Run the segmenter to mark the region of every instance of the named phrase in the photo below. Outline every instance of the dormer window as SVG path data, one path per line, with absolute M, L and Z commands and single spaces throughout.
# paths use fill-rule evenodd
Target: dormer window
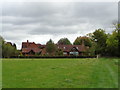
M 64 49 L 66 48 L 65 46 Z
M 77 49 L 79 48 L 77 47 L 76 47 Z

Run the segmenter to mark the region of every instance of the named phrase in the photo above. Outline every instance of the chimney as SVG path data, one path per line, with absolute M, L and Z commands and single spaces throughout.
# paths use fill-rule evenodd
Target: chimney
M 29 41 L 27 39 L 27 46 L 28 48 Z

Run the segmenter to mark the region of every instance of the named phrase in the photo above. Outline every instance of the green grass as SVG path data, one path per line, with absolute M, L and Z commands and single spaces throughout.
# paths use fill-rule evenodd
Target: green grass
M 2 59 L 0 57 L 0 90 L 2 89 Z
M 97 59 L 93 58 L 95 59 L 3 59 L 2 66 L 3 66 L 2 70 L 4 71 L 2 72 L 3 78 L 3 88 L 118 88 L 118 65 L 114 62 L 116 62 L 120 59 L 111 58 L 103 58 Z

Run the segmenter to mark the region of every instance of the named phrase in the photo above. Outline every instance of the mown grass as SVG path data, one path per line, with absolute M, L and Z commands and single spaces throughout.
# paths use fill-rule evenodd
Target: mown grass
M 115 58 L 109 59 L 111 58 L 104 58 L 96 59 L 90 58 L 92 59 L 3 59 L 2 64 L 3 68 L 1 69 L 3 70 L 2 74 L 3 78 L 3 88 L 118 88 L 118 65 L 114 63 L 119 60 L 120 60 L 120 59 Z
M 2 59 L 0 57 L 0 89 L 2 89 Z

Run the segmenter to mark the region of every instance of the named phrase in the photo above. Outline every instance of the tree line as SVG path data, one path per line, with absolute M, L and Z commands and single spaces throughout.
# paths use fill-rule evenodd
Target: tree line
M 7 58 L 8 58 L 12 56 L 18 56 L 20 53 L 21 52 L 17 50 L 15 42 L 14 44 L 10 43 L 7 43 L 2 37 L 1 35 L 0 37 L 0 57 Z
M 102 56 L 120 56 L 120 27 L 119 29 L 120 24 L 116 24 L 115 27 L 115 29 L 111 32 L 113 33 L 106 33 L 104 29 L 96 29 L 93 33 L 89 33 L 85 36 L 83 36 L 77 37 L 73 43 L 73 45 L 82 45 L 83 42 L 84 44 L 84 45 L 89 47 L 90 48 L 88 52 L 90 52 L 90 55 L 98 55 L 98 54 Z M 50 39 L 46 44 L 46 50 L 49 54 L 53 53 L 57 53 L 55 54 L 59 53 L 60 55 L 61 50 L 58 50 L 56 46 L 52 40 Z M 72 44 L 68 38 L 61 38 L 57 43 L 57 44 L 62 45 L 72 45 Z
M 97 29 L 92 33 L 88 33 L 87 35 L 83 36 L 77 37 L 73 43 L 73 45 L 80 45 L 84 44 L 84 45 L 89 47 L 89 51 L 87 51 L 91 54 L 89 55 L 97 55 L 99 54 L 103 56 L 120 56 L 120 30 L 119 28 L 120 24 L 116 24 L 115 27 L 115 28 L 112 33 L 106 33 L 104 29 Z M 2 47 L 2 52 L 0 52 L 1 53 L 3 57 L 9 57 L 13 55 L 16 56 L 14 55 L 19 55 L 20 53 L 20 51 L 18 51 L 15 44 L 11 45 L 6 43 L 4 39 L 0 36 L 0 50 Z M 46 50 L 49 55 L 62 55 L 63 53 L 61 49 L 57 48 L 55 43 L 50 39 L 46 44 Z M 72 45 L 72 44 L 68 38 L 61 38 L 57 43 L 57 44 L 62 45 Z

